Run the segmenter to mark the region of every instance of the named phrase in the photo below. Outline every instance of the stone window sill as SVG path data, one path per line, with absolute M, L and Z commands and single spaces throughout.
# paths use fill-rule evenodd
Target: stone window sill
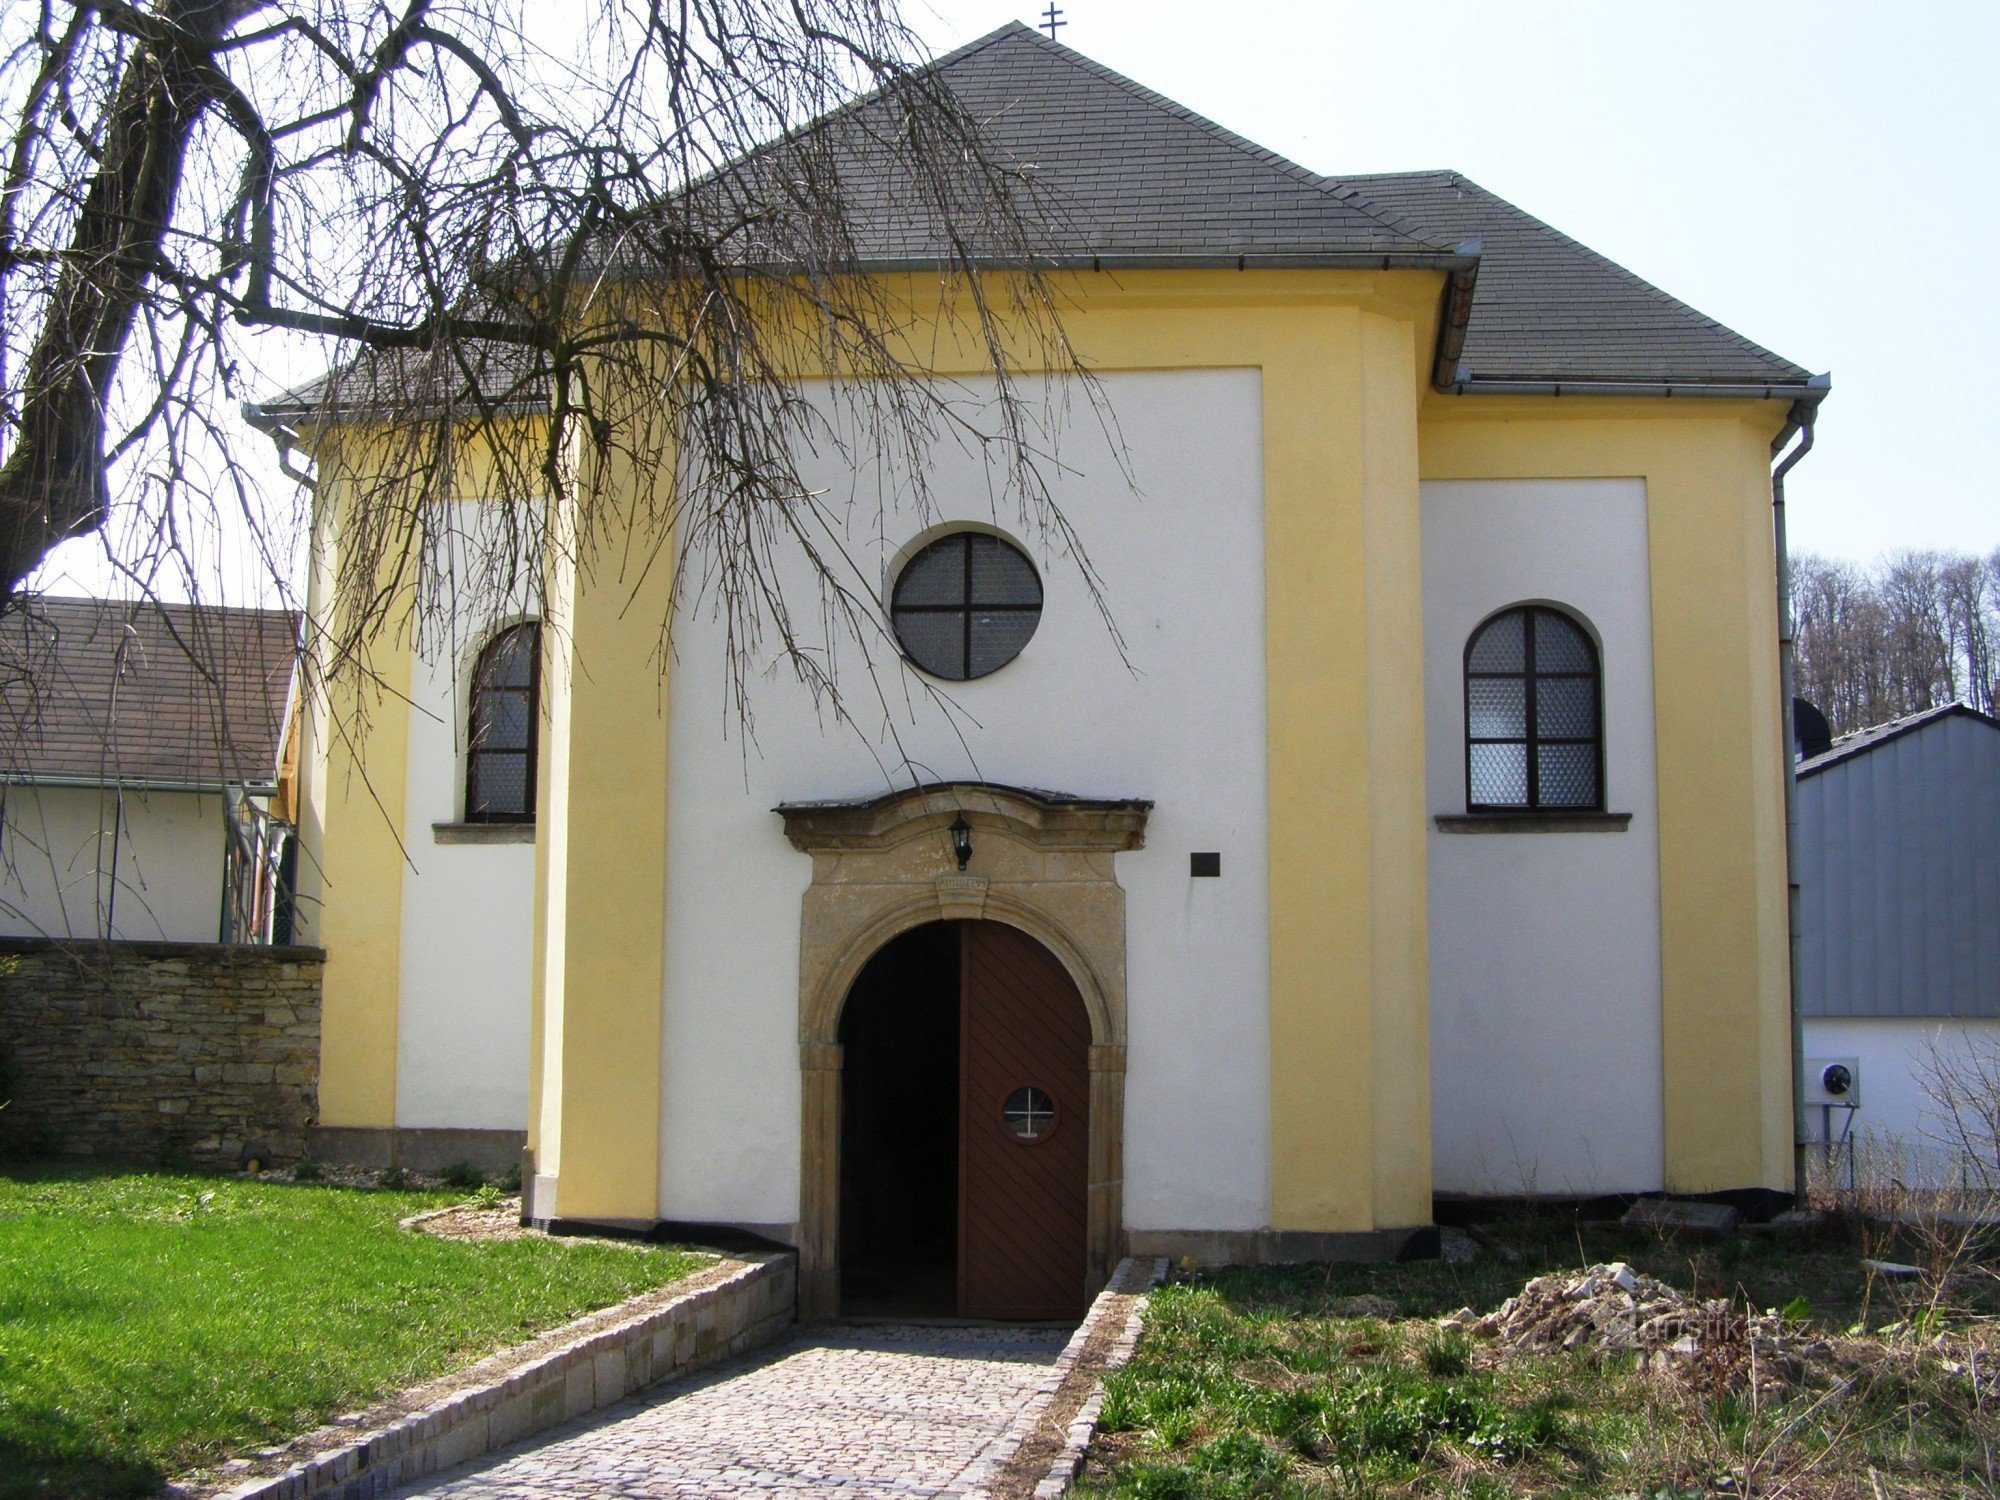
M 535 824 L 531 822 L 519 823 L 433 823 L 434 841 L 439 844 L 532 844 L 535 840 Z
M 1616 833 L 1626 831 L 1632 819 L 1631 813 L 1538 811 L 1523 813 L 1494 813 L 1439 815 L 1433 820 L 1440 831 L 1457 834 L 1570 833 Z

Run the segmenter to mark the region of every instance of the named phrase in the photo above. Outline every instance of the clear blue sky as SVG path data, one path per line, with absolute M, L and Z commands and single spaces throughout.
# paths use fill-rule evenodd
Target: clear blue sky
M 2000 548 L 2000 423 L 1985 405 L 1988 352 L 2000 344 L 2000 297 L 1986 259 L 2000 252 L 2000 3 L 1779 3 L 1775 0 L 1611 0 L 1563 4 L 1454 0 L 1365 5 L 1339 0 L 1067 0 L 1060 40 L 1268 147 L 1326 174 L 1453 167 L 1775 352 L 1835 378 L 1815 449 L 1788 483 L 1794 546 L 1862 559 L 1899 547 Z M 909 13 L 940 50 L 1038 12 L 1023 0 L 916 0 Z

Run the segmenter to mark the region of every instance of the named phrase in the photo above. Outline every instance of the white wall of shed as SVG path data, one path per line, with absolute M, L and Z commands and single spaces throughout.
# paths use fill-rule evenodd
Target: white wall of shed
M 0 828 L 0 936 L 213 942 L 219 940 L 227 829 L 222 798 L 218 793 L 14 785 L 4 789 L 4 828 Z
M 1432 826 L 1428 847 L 1434 1186 L 1445 1193 L 1570 1195 L 1658 1189 L 1664 1173 L 1658 842 L 1646 492 L 1640 479 L 1426 482 L 1421 489 L 1428 804 L 1432 815 L 1466 812 L 1462 653 L 1474 628 L 1500 609 L 1523 603 L 1555 603 L 1584 618 L 1600 640 L 1603 673 L 1607 809 L 1633 814 L 1628 830 L 1616 833 L 1445 833 Z
M 1808 1103 L 1807 1124 L 1814 1140 L 1839 1139 L 1850 1127 L 1858 1143 L 1857 1168 L 1863 1183 L 1883 1183 L 1891 1174 L 1909 1186 L 1957 1186 L 1961 1180 L 1959 1139 L 1948 1114 L 1926 1086 L 1952 1077 L 1983 1073 L 1989 1090 L 2000 1087 L 2000 1020 L 1949 1020 L 1890 1017 L 1853 1018 L 1807 1017 L 1804 1028 L 1808 1083 L 1831 1062 L 1850 1062 L 1859 1076 L 1860 1104 L 1849 1121 L 1844 1110 L 1827 1111 Z M 1987 1139 L 1969 1113 L 1966 1123 L 1975 1140 Z

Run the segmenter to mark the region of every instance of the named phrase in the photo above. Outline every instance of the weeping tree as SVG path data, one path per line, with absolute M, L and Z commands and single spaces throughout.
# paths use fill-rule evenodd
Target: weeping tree
M 887 0 L 604 0 L 573 25 L 524 0 L 44 0 L 5 7 L 0 94 L 10 118 L 0 217 L 0 597 L 13 600 L 53 548 L 123 517 L 117 561 L 142 580 L 206 520 L 245 523 L 280 577 L 296 571 L 295 550 L 246 477 L 245 400 L 284 445 L 341 423 L 366 427 L 369 447 L 341 481 L 332 615 L 308 623 L 331 670 L 365 661 L 368 641 L 444 627 L 480 589 L 508 593 L 549 565 L 551 547 L 662 559 L 727 618 L 733 653 L 782 657 L 817 690 L 833 690 L 829 621 L 865 639 L 878 616 L 823 504 L 800 480 L 795 454 L 836 442 L 890 455 L 921 510 L 925 449 L 946 432 L 988 448 L 1011 524 L 1069 539 L 1042 479 L 1057 382 L 1025 381 L 1022 370 L 1079 374 L 1037 251 L 1060 216 L 1024 164 L 997 156 Z M 941 336 L 970 349 L 989 380 L 976 412 L 925 368 Z M 272 368 L 331 371 L 273 401 Z M 807 599 L 778 582 L 790 554 L 809 560 Z M 913 288 L 943 321 L 911 337 Z M 809 399 L 798 376 L 833 371 L 832 398 Z

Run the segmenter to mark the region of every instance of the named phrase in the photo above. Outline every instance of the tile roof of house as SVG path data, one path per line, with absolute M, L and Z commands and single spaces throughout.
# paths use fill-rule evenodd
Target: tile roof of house
M 1949 717 L 1964 716 L 1995 730 L 2000 730 L 2000 720 L 1979 711 L 1964 702 L 1953 702 L 1898 717 L 1880 725 L 1870 726 L 1836 737 L 1830 749 L 1798 763 L 1797 775 L 1802 778 L 1815 774 L 1841 762 L 1869 752 L 1928 725 Z
M 29 598 L 0 617 L 0 781 L 73 780 L 163 786 L 271 785 L 275 779 L 292 682 L 298 619 L 292 612 L 41 596 Z
M 1029 217 L 1039 255 L 1049 262 L 1120 267 L 1147 265 L 1393 265 L 1476 271 L 1462 351 L 1444 347 L 1470 391 L 1487 381 L 1725 387 L 1738 394 L 1804 395 L 1810 372 L 1732 331 L 1461 176 L 1445 171 L 1326 177 L 1294 164 L 1017 21 L 942 56 L 929 67 L 981 125 L 993 161 L 1034 183 Z M 816 148 L 837 164 L 860 268 L 939 263 L 946 245 L 879 145 L 892 112 L 883 95 L 869 95 L 691 186 L 680 201 L 707 200 L 713 223 L 739 223 L 788 200 L 786 153 Z M 266 412 L 308 412 L 333 393 L 329 376 L 271 403 Z M 756 259 L 759 246 L 739 240 L 738 251 Z M 412 356 L 376 361 L 392 371 Z M 600 264 L 617 265 L 618 251 L 607 248 Z

